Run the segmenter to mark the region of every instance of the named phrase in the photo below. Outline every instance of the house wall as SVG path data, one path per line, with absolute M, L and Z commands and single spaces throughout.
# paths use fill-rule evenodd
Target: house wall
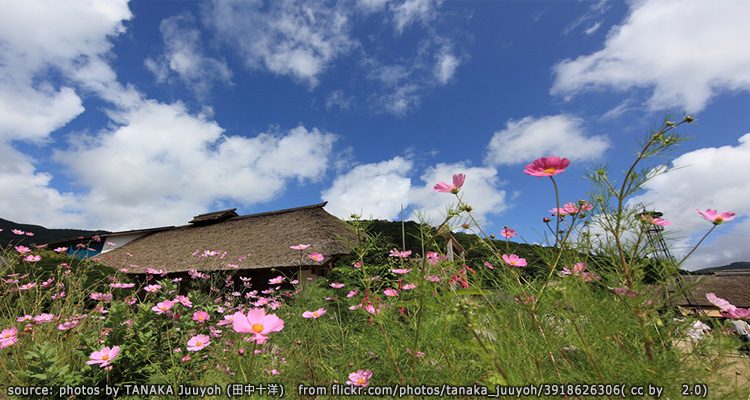
M 145 236 L 149 233 L 133 233 L 131 234 L 125 234 L 106 237 L 102 239 L 105 241 L 104 246 L 101 253 L 105 253 L 107 252 L 123 246 L 128 243 Z

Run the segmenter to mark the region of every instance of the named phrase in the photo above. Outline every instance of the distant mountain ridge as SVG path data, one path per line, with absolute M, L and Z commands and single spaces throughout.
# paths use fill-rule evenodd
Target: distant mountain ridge
M 728 265 L 721 266 L 717 267 L 713 267 L 692 271 L 693 274 L 710 274 L 715 272 L 719 272 L 729 270 L 746 270 L 750 271 L 750 262 L 743 261 L 741 262 L 734 262 Z
M 93 231 L 89 230 L 71 229 L 50 229 L 38 225 L 18 223 L 0 218 L 0 247 L 3 247 L 9 244 L 13 244 L 22 243 L 26 245 L 40 245 L 77 237 L 82 236 L 88 236 L 107 233 L 109 231 L 99 230 Z M 32 232 L 34 236 L 21 236 L 13 233 L 11 229 L 18 229 L 27 232 Z

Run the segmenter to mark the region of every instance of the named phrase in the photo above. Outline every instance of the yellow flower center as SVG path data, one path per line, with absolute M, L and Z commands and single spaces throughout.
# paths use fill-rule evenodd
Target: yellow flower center
M 255 333 L 260 333 L 264 330 L 264 326 L 261 324 L 256 324 L 258 323 L 254 324 L 253 324 L 251 328 Z
M 162 311 L 166 311 L 169 309 L 165 306 L 161 306 L 160 308 Z
M 102 355 L 101 359 L 105 361 L 109 359 L 109 355 L 107 354 L 103 354 L 105 355 Z
M 313 317 L 317 318 L 319 315 L 317 311 L 312 313 Z
M 8 333 L 7 333 L 2 336 L 6 339 L 12 337 L 12 335 Z
M 196 347 L 202 346 L 202 342 L 200 341 L 196 341 Z
M 553 167 L 550 167 L 543 170 L 543 172 L 547 174 L 552 174 L 556 172 L 557 170 L 557 169 Z
M 365 384 L 365 379 L 361 377 L 357 379 L 357 384 L 361 385 Z

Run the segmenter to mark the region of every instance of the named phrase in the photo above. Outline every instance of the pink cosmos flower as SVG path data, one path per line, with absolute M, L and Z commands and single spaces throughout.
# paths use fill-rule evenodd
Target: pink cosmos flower
M 440 282 L 441 278 L 437 275 L 429 275 L 425 277 L 428 280 L 435 283 Z
M 14 344 L 18 341 L 17 334 L 17 328 L 13 327 L 4 329 L 0 333 L 0 349 L 9 347 Z
M 171 309 L 175 304 L 176 303 L 172 300 L 166 300 L 156 304 L 155 306 L 151 308 L 151 310 L 158 314 L 161 314 L 165 313 Z
M 145 287 L 144 286 L 144 290 L 150 293 L 154 293 L 161 289 L 162 287 L 161 285 L 157 284 L 152 284 L 154 285 L 149 285 Z
M 31 262 L 37 262 L 41 260 L 41 256 L 37 255 L 29 255 L 25 257 L 24 256 L 24 261 Z
M 488 268 L 489 269 L 493 270 L 494 268 L 494 266 L 490 263 L 487 261 L 483 261 L 484 266 Z
M 388 288 L 383 291 L 384 295 L 391 297 L 397 297 L 399 294 L 400 293 L 396 290 L 392 288 Z
M 353 291 L 349 291 L 346 296 L 347 298 L 351 298 L 355 296 L 359 293 L 358 290 L 351 290 Z
M 538 177 L 549 176 L 554 176 L 564 172 L 570 163 L 569 159 L 552 156 L 550 157 L 541 157 L 526 165 L 524 172 L 529 175 Z
M 66 331 L 71 329 L 75 327 L 79 324 L 79 321 L 75 320 L 70 320 L 58 325 L 57 324 L 57 329 L 61 331 Z
M 509 239 L 517 235 L 517 234 L 515 230 L 506 226 L 501 230 L 500 235 L 508 239 Z
M 49 322 L 55 319 L 55 314 L 43 313 L 33 317 L 33 321 L 38 324 Z
M 308 258 L 316 262 L 322 262 L 324 259 L 325 258 L 321 253 L 313 252 L 308 255 Z
M 107 367 L 109 365 L 117 358 L 120 352 L 120 346 L 114 346 L 111 348 L 105 345 L 101 350 L 93 352 L 90 356 L 90 360 L 86 362 L 89 365 L 99 364 L 101 368 Z
M 428 262 L 432 265 L 435 265 L 440 261 L 446 257 L 440 255 L 439 253 L 432 251 L 426 253 L 426 257 Z
M 722 316 L 733 319 L 750 319 L 750 308 L 739 308 L 733 305 L 728 301 L 722 298 L 718 298 L 715 294 L 711 292 L 706 294 L 707 300 L 719 308 L 722 312 Z
M 725 222 L 732 221 L 730 220 L 734 219 L 736 214 L 733 212 L 723 212 L 719 213 L 717 210 L 708 209 L 704 212 L 697 208 L 697 212 L 705 219 L 711 222 L 715 225 L 719 225 Z
M 395 274 L 400 274 L 402 275 L 407 274 L 412 271 L 409 269 L 401 268 L 403 269 L 391 269 L 391 273 L 392 272 Z
M 23 322 L 28 321 L 33 319 L 33 317 L 31 315 L 27 314 L 23 316 L 17 318 L 16 321 L 20 323 L 21 322 Z
M 23 254 L 27 253 L 31 251 L 28 247 L 20 245 L 16 246 L 15 245 L 15 249 L 18 253 Z
M 32 232 L 25 232 L 25 235 L 28 236 L 34 236 L 34 233 Z
M 145 271 L 147 274 L 158 275 L 166 275 L 167 273 L 167 271 L 162 269 L 156 269 L 149 267 L 150 268 L 146 268 Z
M 452 185 L 444 182 L 438 182 L 433 188 L 435 191 L 440 192 L 457 194 L 459 192 L 465 181 L 465 175 L 461 173 L 453 175 Z
M 112 301 L 113 297 L 111 293 L 106 293 L 108 294 L 95 292 L 90 295 L 90 299 L 107 302 Z
M 305 250 L 310 247 L 310 244 L 300 244 L 296 245 L 290 246 L 290 249 L 296 250 L 300 251 Z
M 316 319 L 326 314 L 327 310 L 324 308 L 319 308 L 318 310 L 312 311 L 306 311 L 302 313 L 303 318 L 311 319 Z
M 273 278 L 268 281 L 270 285 L 271 284 L 274 285 L 281 284 L 284 280 L 285 279 L 284 276 L 280 275 L 278 276 Z
M 362 262 L 360 261 L 356 261 L 353 265 L 354 268 L 356 269 L 360 269 L 362 266 Z
M 58 247 L 54 249 L 54 252 L 59 253 L 63 253 L 67 251 L 68 249 L 68 247 Z
M 31 283 L 24 284 L 19 287 L 19 290 L 28 290 L 34 288 L 37 284 L 34 282 L 29 282 Z
M 210 344 L 210 337 L 206 335 L 201 334 L 193 337 L 187 342 L 187 350 L 195 352 L 200 350 L 204 348 Z
M 339 289 L 344 287 L 345 285 L 345 284 L 338 282 L 333 282 L 335 283 L 331 283 L 330 286 L 331 287 L 335 289 Z
M 132 288 L 136 285 L 133 283 L 112 283 L 109 285 L 111 288 L 120 289 L 125 289 Z
M 572 268 L 572 270 L 566 267 L 562 268 L 560 275 L 574 275 L 581 278 L 585 282 L 589 282 L 593 280 L 598 281 L 601 279 L 601 275 L 587 271 L 586 270 L 588 265 L 584 262 L 580 262 L 575 264 Z
M 404 259 L 409 257 L 412 253 L 412 251 L 411 250 L 403 251 L 399 251 L 399 250 L 395 248 L 389 251 L 389 257 L 392 257 Z
M 192 318 L 192 320 L 202 324 L 210 319 L 210 315 L 205 311 L 200 310 L 202 311 L 197 311 L 193 313 Z
M 522 258 L 515 254 L 509 254 L 511 255 L 503 254 L 502 257 L 503 261 L 507 264 L 512 266 L 521 267 L 527 266 L 527 262 L 525 258 Z
M 11 232 L 17 235 L 25 235 L 25 232 L 22 230 L 16 229 L 12 229 Z
M 347 385 L 359 386 L 360 387 L 365 387 L 369 385 L 369 381 L 374 373 L 369 370 L 358 370 L 358 371 L 350 373 L 346 382 Z
M 648 222 L 654 225 L 661 226 L 663 226 L 662 227 L 671 225 L 671 222 L 662 218 L 661 218 L 655 217 L 657 218 L 653 218 L 649 221 Z
M 241 333 L 251 333 L 256 344 L 262 344 L 266 342 L 269 333 L 281 331 L 284 327 L 284 321 L 274 314 L 266 315 L 265 310 L 261 308 L 250 309 L 245 315 L 241 312 L 236 312 L 232 317 L 232 324 L 235 331 Z
M 177 303 L 178 303 L 187 308 L 192 308 L 193 304 L 190 299 L 186 296 L 182 295 L 178 295 L 172 300 Z
M 416 285 L 412 283 L 408 283 L 408 284 L 403 285 L 402 290 L 412 290 L 416 288 Z

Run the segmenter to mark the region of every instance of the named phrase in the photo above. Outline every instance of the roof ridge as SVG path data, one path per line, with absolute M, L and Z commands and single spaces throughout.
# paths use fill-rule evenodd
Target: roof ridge
M 322 208 L 327 205 L 327 201 L 325 201 L 320 203 L 302 206 L 284 209 L 278 210 L 268 211 L 259 213 L 243 215 L 238 216 L 227 219 L 226 221 L 232 221 L 250 218 L 280 214 L 304 210 L 307 209 Z

